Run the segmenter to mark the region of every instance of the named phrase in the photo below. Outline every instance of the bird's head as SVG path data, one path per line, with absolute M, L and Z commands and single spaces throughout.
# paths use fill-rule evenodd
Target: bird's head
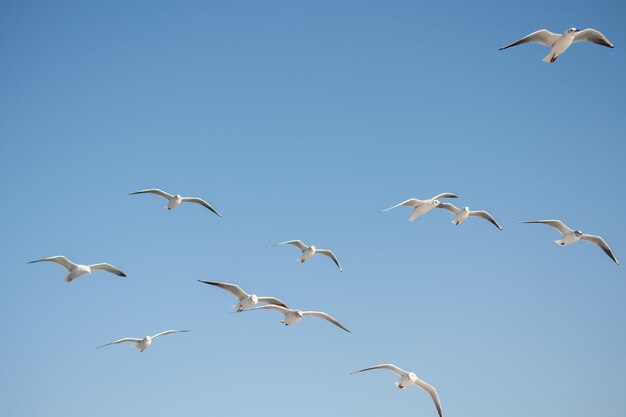
M 297 310 L 296 309 L 295 314 L 298 318 L 302 318 L 303 316 L 302 311 Z
M 250 296 L 250 300 L 255 306 L 258 302 L 258 296 L 254 294 Z
M 415 382 L 417 380 L 417 376 L 413 373 L 411 371 L 408 375 L 409 378 L 411 382 Z
M 570 28 L 564 33 L 568 34 L 572 34 L 580 31 L 578 30 L 580 29 L 572 28 L 574 27 Z
M 438 200 L 433 200 L 432 204 L 436 207 L 440 205 L 442 203 Z
M 315 245 L 311 245 L 310 248 L 311 249 L 314 251 L 316 250 L 316 246 Z
M 573 233 L 575 233 L 576 237 L 580 238 L 583 234 L 583 232 L 579 230 L 577 230 Z
M 177 194 L 173 197 L 177 200 L 181 200 L 182 198 L 182 196 L 178 194 Z

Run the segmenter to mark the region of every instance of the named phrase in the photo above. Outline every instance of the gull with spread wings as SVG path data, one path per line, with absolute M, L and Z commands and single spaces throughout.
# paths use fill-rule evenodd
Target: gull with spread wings
M 130 342 L 135 343 L 135 348 L 142 352 L 146 349 L 151 346 L 153 340 L 158 337 L 170 334 L 183 332 L 187 332 L 190 330 L 167 330 L 158 333 L 152 336 L 146 336 L 143 338 L 124 338 L 96 347 L 101 348 L 107 346 L 126 342 Z
M 469 217 L 477 217 L 482 218 L 488 221 L 502 231 L 502 228 L 495 219 L 492 215 L 485 211 L 470 211 L 468 207 L 459 208 L 449 203 L 441 203 L 437 208 L 445 209 L 449 211 L 455 215 L 455 219 L 451 221 L 453 224 L 458 225 L 464 221 Z
M 547 63 L 552 63 L 574 43 L 583 42 L 585 41 L 590 42 L 611 48 L 615 47 L 601 32 L 590 28 L 582 30 L 574 28 L 570 28 L 562 34 L 553 33 L 545 29 L 538 30 L 513 43 L 501 48 L 501 50 L 526 43 L 537 43 L 551 48 L 550 53 L 542 60 Z
M 321 318 L 326 320 L 334 324 L 347 332 L 351 332 L 337 320 L 325 312 L 311 311 L 305 311 L 297 310 L 277 305 L 268 304 L 268 305 L 259 306 L 244 310 L 242 311 L 249 311 L 265 309 L 274 310 L 284 314 L 284 318 L 280 322 L 286 326 L 298 324 L 303 317 L 310 316 Z
M 313 245 L 308 246 L 299 240 L 291 240 L 288 241 L 277 243 L 271 246 L 276 246 L 280 245 L 289 244 L 296 246 L 297 248 L 301 250 L 302 254 L 297 260 L 298 262 L 303 263 L 314 255 L 317 254 L 321 254 L 330 257 L 338 267 L 341 272 L 342 268 L 335 254 L 331 251 L 327 249 L 320 249 Z
M 434 387 L 421 380 L 412 372 L 408 372 L 392 364 L 382 364 L 362 369 L 349 374 L 353 374 L 376 369 L 386 369 L 395 373 L 401 377 L 400 380 L 395 383 L 398 388 L 402 389 L 410 385 L 414 385 L 426 391 L 431 397 L 435 405 L 439 415 L 439 417 L 443 417 L 443 413 L 441 403 L 438 395 Z
M 229 292 L 237 298 L 238 302 L 233 307 L 238 313 L 245 309 L 253 306 L 260 302 L 263 303 L 282 306 L 282 307 L 289 308 L 285 303 L 278 299 L 273 297 L 259 297 L 254 294 L 249 294 L 242 290 L 238 285 L 228 283 L 199 280 L 197 281 L 220 288 Z
M 187 202 L 199 204 L 203 206 L 211 211 L 216 215 L 221 217 L 221 214 L 216 211 L 210 204 L 203 200 L 197 197 L 183 197 L 179 194 L 173 195 L 159 189 L 146 189 L 135 192 L 128 194 L 131 195 L 142 194 L 146 193 L 158 195 L 167 199 L 168 203 L 166 207 L 168 210 L 172 210 L 179 206 L 182 202 Z
M 381 213 L 388 211 L 401 206 L 407 206 L 415 209 L 409 218 L 409 221 L 413 222 L 416 218 L 430 211 L 442 203 L 438 199 L 449 198 L 458 198 L 458 196 L 454 194 L 450 193 L 443 193 L 435 196 L 430 199 L 426 200 L 421 200 L 414 198 L 409 199 L 386 209 L 380 210 Z
M 29 263 L 46 262 L 54 262 L 66 268 L 70 273 L 65 277 L 65 281 L 68 283 L 86 273 L 91 275 L 94 270 L 103 270 L 122 277 L 127 277 L 124 273 L 115 267 L 107 263 L 100 263 L 89 265 L 83 265 L 77 264 L 69 260 L 64 256 L 54 256 L 29 262 Z
M 561 221 L 559 220 L 536 220 L 534 221 L 525 221 L 520 223 L 532 223 L 545 224 L 552 227 L 561 233 L 563 237 L 555 241 L 556 245 L 565 246 L 574 243 L 582 239 L 583 240 L 588 241 L 597 245 L 619 266 L 619 263 L 606 241 L 600 236 L 585 234 L 579 230 L 572 230 Z

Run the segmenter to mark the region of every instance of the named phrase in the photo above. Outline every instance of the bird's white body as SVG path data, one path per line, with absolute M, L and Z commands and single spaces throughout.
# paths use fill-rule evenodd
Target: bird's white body
M 234 308 L 238 311 L 251 307 L 257 304 L 258 303 L 258 299 L 257 295 L 253 294 L 249 296 L 239 300 L 238 304 L 233 305 L 233 309 Z
M 294 325 L 298 323 L 302 318 L 302 312 L 298 310 L 294 310 L 296 311 L 291 311 L 285 314 L 285 316 L 283 320 L 281 320 L 281 323 L 285 324 L 286 326 L 290 325 Z
M 552 47 L 550 52 L 543 60 L 544 62 L 549 63 L 554 62 L 560 54 L 564 52 L 570 47 L 578 30 L 574 29 L 568 29 Z
M 395 383 L 396 387 L 400 389 L 406 388 L 408 386 L 412 385 L 416 385 L 417 377 L 414 373 L 410 372 L 411 373 L 403 373 L 401 376 L 400 380 Z
M 426 200 L 420 205 L 415 208 L 413 212 L 409 218 L 409 221 L 413 222 L 417 218 L 427 213 L 438 206 L 440 204 L 439 200 L 431 199 L 430 200 Z
M 454 220 L 452 220 L 452 224 L 458 225 L 464 221 L 469 217 L 469 207 L 465 207 L 459 211 L 456 215 Z
M 569 245 L 578 241 L 582 235 L 583 234 L 579 231 L 572 231 L 572 232 L 564 234 L 562 239 L 556 240 L 555 241 L 556 245 L 564 246 Z
M 305 249 L 302 253 L 301 257 L 297 258 L 297 261 L 301 263 L 305 262 L 307 260 L 313 256 L 316 252 L 316 248 L 313 244 L 311 246 Z
M 135 348 L 142 352 L 146 349 L 151 346 L 152 342 L 152 337 L 150 336 L 146 336 L 138 342 L 136 343 Z
M 74 268 L 70 269 L 69 274 L 65 277 L 65 281 L 70 282 L 75 279 L 85 274 L 86 273 L 90 275 L 92 274 L 92 271 L 90 267 L 86 265 L 79 265 L 77 264 Z
M 177 194 L 168 199 L 168 203 L 166 207 L 168 210 L 172 210 L 176 208 L 181 204 L 182 200 L 182 196 Z

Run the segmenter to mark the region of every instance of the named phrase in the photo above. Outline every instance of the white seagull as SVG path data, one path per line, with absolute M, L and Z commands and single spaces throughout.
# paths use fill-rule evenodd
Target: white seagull
M 128 194 L 133 195 L 146 193 L 155 194 L 163 197 L 167 199 L 168 203 L 166 207 L 169 211 L 170 210 L 174 209 L 184 202 L 196 203 L 201 205 L 208 209 L 218 216 L 222 217 L 212 206 L 205 201 L 197 197 L 183 197 L 179 194 L 173 195 L 159 189 L 146 189 L 135 192 Z
M 611 48 L 615 46 L 600 32 L 590 28 L 582 30 L 574 28 L 570 28 L 561 35 L 553 33 L 545 29 L 538 30 L 515 42 L 499 49 L 502 50 L 525 43 L 538 43 L 551 48 L 550 53 L 542 60 L 547 63 L 551 63 L 555 61 L 559 55 L 563 53 L 569 48 L 572 43 L 582 42 L 587 41 Z
M 327 249 L 320 249 L 313 245 L 308 246 L 299 240 L 291 240 L 288 241 L 277 243 L 271 246 L 285 245 L 283 244 L 290 244 L 295 246 L 302 251 L 302 255 L 296 261 L 303 263 L 317 253 L 330 257 L 338 267 L 341 272 L 342 268 L 337 258 L 333 252 Z
M 414 198 L 409 199 L 386 209 L 379 211 L 382 213 L 401 206 L 407 206 L 413 208 L 414 210 L 412 214 L 409 218 L 409 221 L 413 222 L 416 218 L 428 212 L 434 208 L 439 206 L 441 203 L 438 199 L 449 198 L 458 198 L 458 196 L 454 194 L 450 193 L 443 193 L 435 196 L 430 199 L 426 200 L 421 200 Z
M 461 209 L 449 203 L 441 203 L 437 208 L 445 209 L 449 211 L 455 215 L 455 219 L 451 221 L 453 224 L 458 225 L 464 221 L 469 217 L 479 217 L 484 219 L 495 225 L 498 229 L 502 230 L 502 228 L 495 219 L 492 215 L 485 211 L 470 211 L 468 207 L 465 207 Z
M 218 287 L 227 291 L 236 296 L 239 302 L 232 306 L 234 307 L 238 313 L 245 309 L 253 306 L 260 302 L 269 304 L 278 305 L 283 307 L 290 308 L 279 299 L 272 297 L 259 297 L 254 294 L 248 294 L 237 285 L 223 282 L 215 282 L 200 280 L 198 280 L 199 282 Z
M 556 245 L 565 246 L 574 243 L 581 239 L 594 243 L 598 246 L 619 266 L 619 263 L 606 241 L 602 237 L 593 235 L 585 234 L 579 230 L 573 230 L 568 227 L 560 220 L 537 220 L 533 221 L 525 221 L 520 223 L 537 223 L 549 225 L 563 234 L 563 238 L 555 241 Z
M 167 330 L 158 333 L 152 336 L 146 336 L 143 338 L 124 338 L 96 347 L 101 348 L 107 346 L 126 342 L 130 342 L 135 343 L 135 348 L 142 352 L 146 349 L 151 346 L 153 340 L 157 337 L 174 333 L 184 332 L 188 332 L 190 330 Z
M 387 369 L 397 374 L 401 377 L 400 380 L 395 383 L 398 388 L 401 389 L 411 385 L 415 385 L 421 388 L 429 394 L 434 402 L 438 412 L 439 417 L 443 417 L 443 413 L 441 403 L 438 395 L 434 387 L 421 380 L 413 372 L 407 372 L 392 364 L 381 364 L 379 365 L 373 366 L 350 373 L 353 374 L 365 371 L 377 369 Z
M 30 263 L 34 263 L 46 261 L 50 262 L 54 262 L 66 268 L 70 273 L 65 277 L 65 281 L 68 283 L 86 273 L 91 275 L 94 270 L 104 270 L 122 277 L 127 277 L 124 273 L 115 267 L 107 263 L 100 263 L 89 265 L 82 265 L 74 263 L 69 260 L 64 256 L 55 256 L 28 262 Z
M 279 322 L 283 323 L 286 326 L 297 324 L 304 316 L 310 316 L 322 318 L 334 324 L 344 330 L 351 333 L 351 332 L 338 321 L 327 313 L 315 311 L 302 311 L 276 305 L 269 304 L 267 305 L 259 306 L 244 310 L 242 311 L 248 311 L 266 309 L 274 310 L 284 314 L 285 318 Z

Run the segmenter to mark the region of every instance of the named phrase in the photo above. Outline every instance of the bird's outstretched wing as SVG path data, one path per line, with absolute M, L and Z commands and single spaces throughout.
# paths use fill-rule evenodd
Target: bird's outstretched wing
M 338 267 L 341 272 L 342 270 L 342 268 L 336 256 L 332 251 L 325 249 L 317 249 L 316 252 L 317 253 L 330 257 L 335 263 Z
M 590 42 L 611 48 L 614 48 L 614 45 L 600 32 L 593 29 L 589 28 L 580 31 L 575 34 L 573 42 L 575 43 L 579 42 L 583 42 L 585 41 Z
M 619 262 L 616 258 L 606 241 L 602 237 L 588 234 L 584 234 L 579 238 L 593 243 L 600 247 L 618 266 Z
M 50 257 L 32 261 L 28 262 L 31 263 L 43 262 L 45 261 L 54 262 L 62 266 L 68 270 L 69 271 L 77 266 L 76 264 L 70 261 L 64 256 L 52 256 L 54 257 Z
M 406 200 L 393 206 L 379 211 L 380 213 L 385 212 L 398 207 L 403 206 L 407 206 L 415 208 L 424 203 L 422 200 L 414 199 L 416 198 L 413 198 Z
M 302 242 L 303 241 L 297 240 L 290 240 L 288 241 L 280 242 L 273 245 L 271 246 L 276 246 L 280 245 L 289 244 L 293 245 L 300 249 L 302 251 L 306 250 L 309 247 Z
M 147 193 L 155 194 L 163 197 L 169 200 L 173 198 L 174 196 L 166 192 L 159 189 L 143 189 L 145 190 L 140 190 L 136 192 L 130 193 L 127 195 L 133 195 Z
M 196 203 L 201 205 L 208 209 L 221 218 L 221 214 L 215 210 L 212 206 L 205 201 L 197 197 L 184 197 L 180 200 L 183 202 L 187 202 Z
M 199 282 L 218 287 L 225 290 L 229 292 L 239 299 L 242 299 L 250 296 L 237 285 L 228 283 L 220 282 L 215 282 L 200 280 L 198 280 Z
M 112 342 L 99 346 L 96 348 L 101 348 L 107 346 L 117 344 L 127 342 L 131 342 L 138 343 L 143 339 L 137 338 L 123 338 Z
M 459 208 L 454 205 L 450 203 L 440 203 L 436 208 L 445 209 L 456 215 L 460 211 L 462 211 Z
M 261 302 L 272 305 L 275 305 L 283 307 L 289 309 L 290 307 L 280 300 L 274 297 L 258 297 L 258 301 Z
M 458 198 L 460 197 L 452 193 L 442 193 L 432 197 L 431 201 L 432 200 L 435 200 L 445 198 Z
M 379 364 L 381 365 L 377 365 L 359 370 L 349 373 L 353 374 L 371 370 L 380 369 L 386 369 L 391 371 L 395 373 L 400 376 L 407 373 L 407 372 L 393 364 Z
M 183 332 L 189 332 L 189 330 L 167 330 L 158 333 L 152 336 L 152 339 L 156 338 L 160 336 L 176 333 Z
M 526 43 L 538 43 L 546 46 L 551 47 L 560 39 L 561 35 L 553 33 L 545 29 L 541 29 L 528 35 L 521 39 L 508 45 L 501 48 L 498 50 L 503 50 L 508 48 Z
M 104 270 L 106 271 L 122 277 L 126 277 L 127 275 L 115 267 L 107 263 L 99 263 L 97 264 L 89 265 L 90 269 L 95 270 Z
M 469 212 L 469 216 L 479 217 L 484 219 L 488 221 L 498 228 L 500 230 L 502 230 L 502 228 L 498 223 L 493 216 L 488 213 L 488 212 L 480 210 L 481 211 L 471 211 Z
M 322 318 L 334 324 L 347 332 L 351 333 L 351 331 L 349 330 L 338 321 L 327 313 L 315 311 L 303 311 L 301 316 L 311 316 L 315 317 Z
M 564 235 L 573 232 L 573 230 L 566 226 L 562 221 L 558 220 L 536 220 L 534 221 L 525 221 L 520 223 L 523 223 L 528 224 L 532 223 L 545 224 L 550 226 L 554 228 Z
M 434 387 L 430 385 L 418 378 L 417 378 L 415 382 L 416 385 L 421 388 L 429 394 L 434 402 L 435 405 L 438 412 L 439 417 L 443 417 L 442 405 L 437 392 Z
M 259 306 L 247 309 L 241 310 L 244 311 L 248 311 L 265 309 L 274 310 L 282 313 L 286 315 L 287 314 L 292 311 L 290 308 L 284 307 L 279 305 L 271 304 L 266 304 L 268 305 Z

